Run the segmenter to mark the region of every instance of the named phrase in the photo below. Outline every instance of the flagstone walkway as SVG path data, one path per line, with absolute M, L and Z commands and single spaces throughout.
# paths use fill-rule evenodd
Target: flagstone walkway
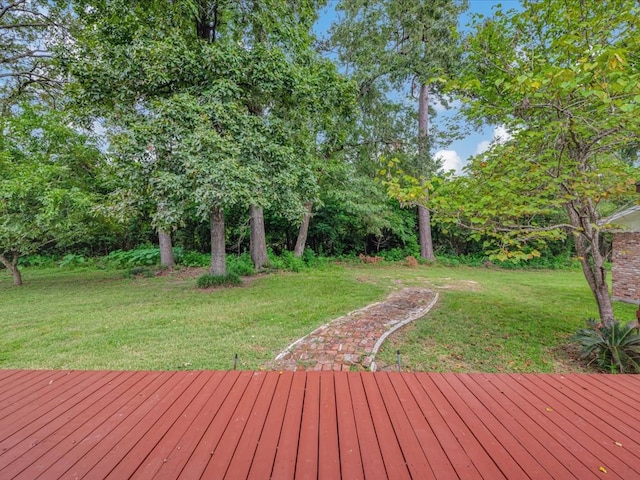
M 291 370 L 343 371 L 369 369 L 376 371 L 375 356 L 383 341 L 394 331 L 412 321 L 425 316 L 435 304 L 439 295 L 431 290 L 420 288 L 405 288 L 389 295 L 386 300 L 368 306 L 336 319 L 318 328 L 306 336 L 296 341 L 278 355 L 270 367 L 274 369 Z

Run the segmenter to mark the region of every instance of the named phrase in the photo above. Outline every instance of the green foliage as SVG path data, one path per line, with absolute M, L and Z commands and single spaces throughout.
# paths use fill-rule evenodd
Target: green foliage
M 6 265 L 17 262 L 19 257 L 39 253 L 44 246 L 68 247 L 92 236 L 95 231 L 103 227 L 103 217 L 96 211 L 101 197 L 100 187 L 101 169 L 104 164 L 104 158 L 89 136 L 81 133 L 70 124 L 68 119 L 60 112 L 50 109 L 43 103 L 31 104 L 25 102 L 15 107 L 7 114 L 0 117 L 0 260 Z
M 83 266 L 89 263 L 88 259 L 83 255 L 70 253 L 65 255 L 59 263 L 59 267 L 74 267 Z
M 614 321 L 605 274 L 605 259 L 601 245 L 603 226 L 599 221 L 611 204 L 633 201 L 639 170 L 619 155 L 621 151 L 635 144 L 640 133 L 640 73 L 638 66 L 640 11 L 636 0 L 620 0 L 613 9 L 608 2 L 587 3 L 577 0 L 524 0 L 522 10 L 498 13 L 490 19 L 475 18 L 473 34 L 466 39 L 466 64 L 452 84 L 452 93 L 461 97 L 463 114 L 470 122 L 500 124 L 509 134 L 470 161 L 465 175 L 444 183 L 430 201 L 442 225 L 466 226 L 484 243 L 485 251 L 498 261 L 516 261 L 539 257 L 549 242 L 557 242 L 570 233 L 587 280 L 598 300 L 601 319 L 607 325 Z
M 269 252 L 269 264 L 271 268 L 278 270 L 286 270 L 294 272 L 299 272 L 306 269 L 307 267 L 302 258 L 295 257 L 293 253 L 289 251 L 283 251 L 280 256 L 275 255 L 270 249 Z
M 592 319 L 588 319 L 587 327 L 577 331 L 571 339 L 582 347 L 581 358 L 589 361 L 589 365 L 595 362 L 598 368 L 608 373 L 640 373 L 640 334 L 637 327 L 633 324 L 629 325 L 623 325 L 617 322 L 607 327 Z
M 18 265 L 22 267 L 51 267 L 55 265 L 58 260 L 57 256 L 50 255 L 46 255 L 35 254 L 26 256 L 20 258 Z
M 419 249 L 417 252 L 415 248 L 404 249 L 398 248 L 394 248 L 378 252 L 378 256 L 381 256 L 384 260 L 389 261 L 404 261 L 408 255 L 409 256 L 419 257 Z
M 233 272 L 229 272 L 225 275 L 221 275 L 205 274 L 200 276 L 197 280 L 197 286 L 202 289 L 211 287 L 228 286 L 234 286 L 241 285 L 242 281 L 240 277 L 237 273 Z
M 112 252 L 104 258 L 104 262 L 109 266 L 115 268 L 125 268 L 149 266 L 158 265 L 160 262 L 160 252 L 159 248 L 147 247 L 127 251 L 119 250 Z
M 65 26 L 72 22 L 62 1 L 54 2 L 47 0 L 30 0 L 27 2 L 23 1 L 3 2 L 1 7 L 0 24 L 0 49 L 3 53 L 0 57 L 0 70 L 2 74 L 0 85 L 0 110 L 4 111 L 11 103 L 30 97 L 41 95 L 51 96 L 59 87 L 59 79 L 51 67 L 51 58 L 46 54 L 50 48 L 51 40 L 64 38 Z
M 186 267 L 206 267 L 210 265 L 211 259 L 211 255 L 198 252 L 185 252 L 178 263 Z M 227 257 L 227 261 L 229 261 L 229 257 Z
M 227 272 L 234 275 L 239 276 L 250 276 L 256 273 L 255 271 L 253 263 L 249 254 L 245 253 L 240 255 L 226 255 L 226 262 Z

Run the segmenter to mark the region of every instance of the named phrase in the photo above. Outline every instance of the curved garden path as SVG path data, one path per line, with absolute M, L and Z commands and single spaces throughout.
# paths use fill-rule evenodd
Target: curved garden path
M 405 288 L 391 294 L 383 301 L 369 305 L 325 324 L 292 344 L 279 354 L 271 366 L 276 369 L 287 370 L 325 370 L 336 371 L 365 368 L 375 371 L 376 367 L 374 360 L 378 350 L 385 338 L 399 328 L 412 321 L 422 317 L 434 306 L 438 298 L 438 294 L 431 290 L 420 288 Z

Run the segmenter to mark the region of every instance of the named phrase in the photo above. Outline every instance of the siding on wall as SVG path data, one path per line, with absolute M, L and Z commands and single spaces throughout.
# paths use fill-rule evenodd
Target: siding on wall
M 640 303 L 640 232 L 626 232 L 624 233 L 616 233 L 613 237 L 613 258 L 612 275 L 613 299 L 635 303 Z

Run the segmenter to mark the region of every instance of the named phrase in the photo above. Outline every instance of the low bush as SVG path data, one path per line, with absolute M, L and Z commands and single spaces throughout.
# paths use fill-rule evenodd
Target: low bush
M 225 275 L 221 275 L 205 274 L 198 277 L 197 282 L 197 286 L 202 289 L 211 287 L 222 286 L 234 286 L 242 284 L 242 280 L 240 278 L 235 272 L 229 272 Z
M 270 249 L 269 252 L 269 264 L 270 268 L 278 270 L 284 270 L 296 272 L 304 270 L 307 266 L 302 258 L 293 256 L 295 255 L 291 252 L 286 250 L 282 252 L 280 256 L 275 255 Z
M 18 263 L 20 267 L 51 267 L 55 266 L 56 262 L 56 257 L 51 255 L 43 255 L 35 254 L 20 258 Z
M 211 259 L 211 255 L 197 252 L 187 252 L 183 254 L 179 263 L 186 267 L 206 267 L 210 265 Z
M 245 253 L 239 255 L 227 255 L 226 260 L 227 271 L 234 274 L 238 276 L 249 276 L 254 275 L 255 271 L 253 263 L 249 254 Z
M 76 254 L 66 254 L 59 263 L 59 267 L 76 267 L 85 265 L 89 263 L 87 258 L 85 256 Z
M 128 268 L 144 266 L 152 266 L 160 263 L 160 250 L 157 248 L 152 248 L 146 247 L 127 251 L 117 250 L 112 252 L 104 258 L 104 262 L 109 266 L 116 268 Z
M 581 345 L 581 358 L 588 361 L 588 365 L 595 363 L 598 368 L 604 371 L 612 373 L 640 373 L 640 334 L 634 324 L 623 325 L 618 322 L 609 327 L 605 326 L 590 318 L 585 328 L 578 330 L 571 339 Z

